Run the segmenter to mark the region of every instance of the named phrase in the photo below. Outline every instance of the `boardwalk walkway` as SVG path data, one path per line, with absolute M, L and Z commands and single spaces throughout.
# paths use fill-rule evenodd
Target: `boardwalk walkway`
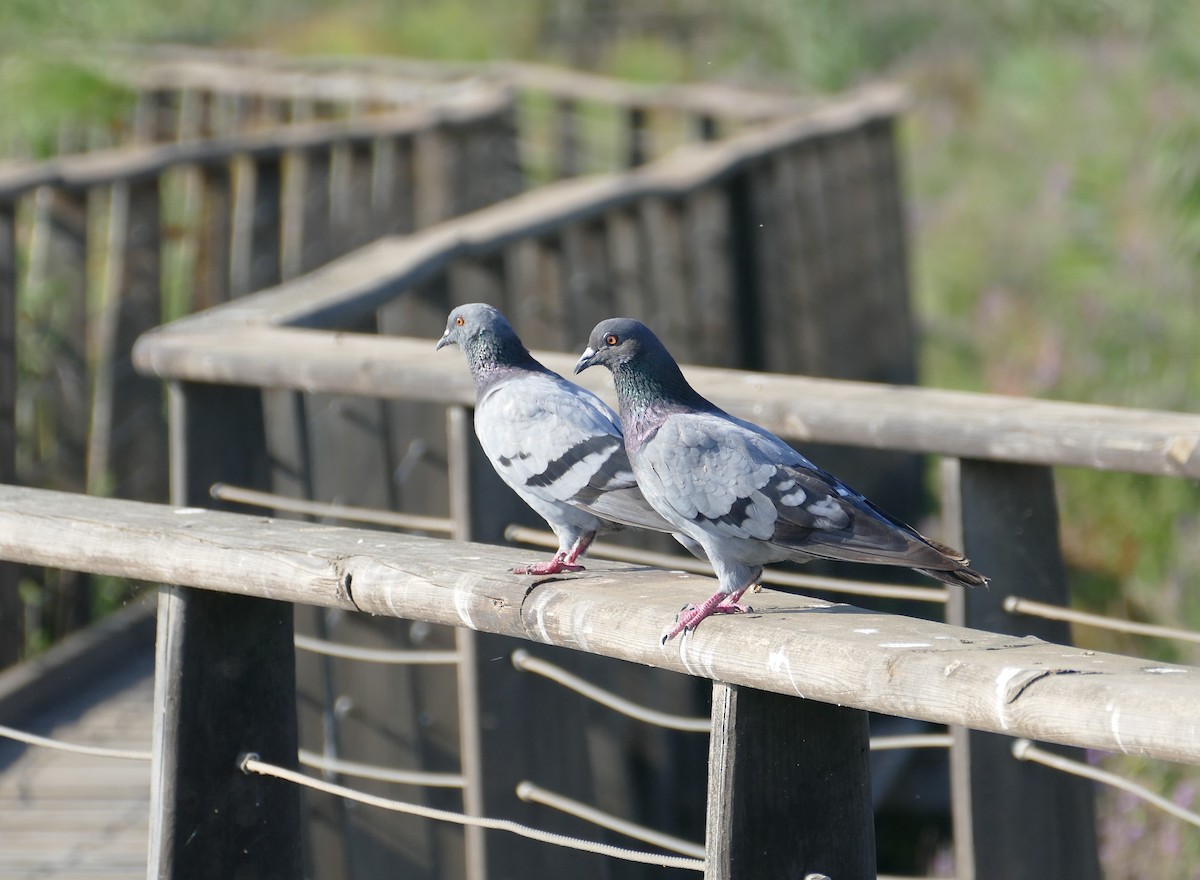
M 76 755 L 23 744 L 0 738 L 0 880 L 90 880 L 145 877 L 147 856 L 150 766 L 147 762 Z M 36 686 L 23 681 L 0 692 L 0 722 L 33 733 L 77 743 L 123 749 L 150 750 L 153 695 L 153 620 L 132 611 L 105 632 L 83 632 L 36 671 Z M 8 682 L 34 670 L 17 670 L 5 674 Z

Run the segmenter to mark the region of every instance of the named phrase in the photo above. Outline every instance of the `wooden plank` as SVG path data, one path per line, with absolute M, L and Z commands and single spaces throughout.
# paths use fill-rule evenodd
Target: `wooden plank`
M 816 873 L 841 880 L 874 880 L 876 873 L 874 822 L 870 781 L 867 712 L 725 684 L 714 684 L 710 747 L 705 880 L 736 880 L 747 877 L 805 877 Z
M 690 294 L 689 332 L 691 336 L 691 353 L 695 362 L 711 366 L 737 367 L 738 353 L 737 337 L 730 330 L 737 326 L 737 305 L 733 289 L 733 271 L 730 258 L 729 206 L 727 192 L 714 186 L 700 190 L 683 203 L 683 242 Z
M 17 290 L 16 207 L 15 202 L 2 202 L 0 206 L 0 484 L 17 482 L 15 412 L 17 388 L 16 307 Z M 19 574 L 16 565 L 0 564 L 0 670 L 19 660 L 23 643 L 23 604 L 17 590 Z
M 1020 876 L 1095 878 L 1100 877 L 1091 782 L 1011 757 L 1011 737 L 959 729 L 954 732 L 952 794 L 957 871 L 959 877 L 989 880 Z M 1070 643 L 1069 626 L 1063 622 L 1010 615 L 1002 606 L 1010 594 L 1061 605 L 1069 604 L 1058 537 L 1058 525 L 1052 473 L 1048 468 L 966 460 L 948 472 L 945 490 L 961 517 L 959 544 L 992 579 L 989 590 L 953 591 L 947 614 L 952 623 L 1002 633 L 1030 635 L 1064 644 Z M 1087 758 L 1072 751 L 1069 756 L 1081 762 Z
M 129 184 L 125 231 L 121 237 L 120 272 L 114 279 L 118 287 L 109 294 L 115 298 L 110 351 L 103 361 L 111 372 L 107 386 L 111 394 L 110 434 L 105 443 L 108 455 L 94 463 L 97 468 L 111 469 L 113 494 L 147 501 L 167 499 L 167 434 L 161 384 L 135 372 L 130 354 L 137 337 L 162 322 L 161 281 L 160 199 L 158 180 L 153 178 Z
M 556 178 L 570 178 L 580 173 L 581 165 L 581 141 L 578 123 L 578 110 L 575 101 L 564 99 L 555 103 L 555 158 L 554 165 Z
M 249 248 L 249 261 L 246 293 L 267 288 L 280 282 L 282 269 L 282 225 L 283 215 L 282 192 L 282 157 L 260 157 L 254 164 L 254 191 Z
M 230 252 L 233 218 L 232 182 L 230 165 L 214 164 L 201 169 L 202 208 L 192 306 L 196 312 L 230 300 Z
M 1037 464 L 1192 477 L 1200 476 L 1200 415 L 934 389 L 685 366 L 685 372 L 697 390 L 727 410 L 791 439 Z M 234 319 L 215 321 L 212 312 L 207 319 L 180 322 L 142 337 L 134 354 L 139 368 L 163 377 L 279 388 L 311 388 L 400 399 L 472 404 L 475 387 L 457 362 L 428 357 L 429 339 L 380 338 L 277 327 L 238 326 Z M 613 402 L 612 386 L 603 371 L 587 371 L 573 379 Z M 535 355 L 553 370 L 569 374 L 579 355 L 535 350 Z
M 707 621 L 692 636 L 660 645 L 661 631 L 682 604 L 710 593 L 712 580 L 591 560 L 587 572 L 532 583 L 505 570 L 528 559 L 528 551 L 201 511 L 16 487 L 0 487 L 0 542 L 6 556 L 32 565 L 85 566 L 99 573 L 455 625 L 601 654 L 730 683 L 890 714 L 1087 747 L 1200 763 L 1200 744 L 1192 734 L 1200 719 L 1200 673 L 1191 667 L 1157 663 L 880 613 L 767 590 L 752 598 L 757 613 Z M 224 422 L 237 423 L 225 408 Z
M 156 664 L 154 754 L 152 781 L 150 875 L 185 879 L 237 875 L 254 865 L 269 865 L 278 876 L 301 876 L 300 789 L 239 771 L 238 760 L 247 751 L 292 769 L 298 766 L 292 607 L 288 602 L 167 586 L 160 593 Z M 171 387 L 172 497 L 177 504 L 211 504 L 207 487 L 218 480 L 265 488 L 266 465 L 259 394 L 252 391 L 193 385 Z M 225 577 L 236 579 L 235 569 L 228 569 Z

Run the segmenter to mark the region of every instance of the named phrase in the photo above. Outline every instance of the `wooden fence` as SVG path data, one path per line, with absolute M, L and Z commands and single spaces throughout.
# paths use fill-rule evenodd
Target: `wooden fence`
M 390 506 L 388 475 L 405 470 L 394 440 L 403 429 L 445 422 L 449 483 L 400 498 L 446 518 L 414 527 L 494 542 L 526 515 L 499 487 L 473 447 L 465 412 L 475 392 L 460 359 L 429 353 L 451 303 L 484 299 L 503 307 L 527 339 L 550 348 L 578 347 L 596 318 L 623 312 L 647 318 L 673 348 L 728 359 L 730 337 L 772 368 L 812 356 L 827 370 L 853 363 L 895 381 L 895 347 L 870 341 L 906 325 L 908 312 L 876 291 L 895 290 L 897 227 L 869 222 L 896 208 L 876 179 L 891 163 L 889 114 L 865 100 L 765 126 L 627 175 L 559 183 L 402 239 L 384 240 L 313 275 L 142 337 L 134 356 L 141 369 L 170 381 L 176 504 L 209 505 L 215 482 L 338 502 Z M 894 658 L 858 665 L 857 647 L 812 643 L 797 664 L 787 616 L 763 615 L 760 635 L 729 625 L 728 654 L 708 640 L 659 650 L 621 598 L 588 594 L 617 617 L 612 629 L 542 585 L 512 599 L 487 587 L 484 602 L 456 606 L 449 618 L 422 611 L 416 618 L 470 627 L 455 630 L 462 724 L 448 727 L 458 737 L 466 811 L 528 816 L 537 812 L 513 796 L 513 780 L 547 773 L 565 787 L 602 792 L 602 784 L 561 770 L 572 748 L 560 738 L 585 737 L 589 726 L 494 662 L 510 648 L 469 632 L 507 632 L 495 620 L 515 613 L 525 637 L 739 684 L 747 668 L 767 669 L 775 684 L 759 686 L 867 710 L 954 723 L 952 799 L 958 877 L 1098 876 L 1089 786 L 1011 759 L 1006 733 L 1099 748 L 1086 730 L 1133 748 L 1121 702 L 1088 689 L 1101 681 L 1076 662 L 1084 653 L 1058 648 L 1037 659 L 1028 636 L 1066 644 L 1066 625 L 1005 612 L 1008 595 L 1066 603 L 1051 469 L 1059 465 L 1188 477 L 1200 476 L 1200 417 L 696 367 L 688 370 L 700 390 L 728 410 L 799 441 L 943 456 L 943 535 L 993 577 L 992 589 L 940 595 L 952 624 L 990 630 L 992 637 L 908 621 L 835 626 L 929 663 L 914 673 Z M 816 815 L 811 834 L 845 844 L 832 877 L 867 876 L 869 832 L 846 834 L 864 808 L 862 781 L 819 792 L 819 804 L 777 803 L 778 791 L 811 790 L 812 779 L 783 776 L 783 767 L 858 766 L 845 751 L 820 757 L 801 751 L 863 741 L 862 713 L 804 708 L 736 690 L 719 691 L 714 706 L 724 732 L 752 718 L 749 733 L 718 743 L 709 792 L 708 871 L 723 876 L 792 876 L 794 849 L 779 854 L 781 820 L 770 809 Z M 467 876 L 505 876 L 532 865 L 549 874 L 592 869 L 488 836 L 487 846 L 466 839 Z M 169 642 L 186 656 L 210 629 L 206 600 L 182 589 L 171 593 Z M 874 183 L 829 202 L 799 198 L 820 156 L 855 156 L 854 172 L 833 179 Z M 760 811 L 736 819 L 713 804 L 747 793 L 720 771 L 754 761 Z M 1141 693 L 1190 686 L 1191 672 L 1158 676 L 1152 663 L 1124 660 L 1141 671 Z M 855 275 L 834 287 L 820 271 L 853 242 Z M 1159 704 L 1161 725 L 1190 724 L 1190 709 Z M 317 417 L 338 408 L 356 413 L 331 435 Z M 203 747 L 172 730 L 159 745 L 180 753 Z M 1021 701 L 1053 694 L 1057 707 L 1026 716 Z M 680 700 L 678 688 L 658 682 L 648 700 Z M 263 619 L 251 640 L 265 646 L 278 618 Z M 360 572 L 342 567 L 358 608 Z M 192 704 L 189 688 L 185 666 L 174 698 Z M 938 642 L 952 642 L 973 659 L 943 655 Z M 1186 733 L 1167 752 L 1184 761 L 1189 737 Z M 569 357 L 545 353 L 545 363 L 566 372 Z M 823 256 L 806 262 L 797 255 L 806 240 Z M 531 265 L 551 274 L 550 283 L 530 283 Z M 406 587 L 404 602 L 426 600 L 421 588 Z M 413 633 L 392 629 L 389 637 L 411 645 Z M 460 580 L 477 562 L 455 560 Z M 275 634 L 286 666 L 292 645 Z M 976 675 L 979 656 L 999 664 Z M 737 848 L 752 838 L 758 857 Z M 621 250 L 640 237 L 646 250 Z M 818 322 L 828 337 L 805 335 Z M 968 678 L 978 692 L 955 691 Z
M 124 145 L 39 163 L 11 162 L 0 165 L 0 478 L 35 485 L 153 500 L 166 498 L 165 426 L 159 390 L 131 370 L 128 353 L 136 335 L 165 320 L 298 276 L 380 236 L 411 231 L 498 201 L 524 189 L 527 182 L 640 164 L 691 138 L 707 138 L 797 110 L 796 101 L 713 87 L 656 89 L 521 64 L 497 69 L 395 62 L 358 65 L 293 62 L 257 53 L 204 52 L 177 48 L 90 52 L 80 57 L 136 91 L 136 111 L 121 135 Z M 1 664 L 13 661 L 23 643 L 12 569 L 0 573 Z M 74 596 L 58 629 L 68 630 L 89 618 L 87 591 L 64 581 L 59 592 Z M 77 133 L 60 139 L 66 151 L 96 140 Z M 592 145 L 597 132 L 605 132 L 605 150 Z

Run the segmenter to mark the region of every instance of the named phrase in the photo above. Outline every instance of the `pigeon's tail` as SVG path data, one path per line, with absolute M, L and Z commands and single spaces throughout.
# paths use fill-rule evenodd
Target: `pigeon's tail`
M 989 583 L 989 578 L 969 567 L 964 565 L 963 567 L 949 570 L 927 569 L 915 569 L 919 572 L 929 576 L 945 584 L 970 587 L 985 586 Z
M 926 542 L 950 561 L 956 566 L 945 569 L 928 569 L 922 568 L 916 570 L 946 584 L 971 587 L 986 586 L 989 582 L 989 578 L 969 567 L 969 560 L 958 551 L 946 545 L 928 538 L 923 538 Z

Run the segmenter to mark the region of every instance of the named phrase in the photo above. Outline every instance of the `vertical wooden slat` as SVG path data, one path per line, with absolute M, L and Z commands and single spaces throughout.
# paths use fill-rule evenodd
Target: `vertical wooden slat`
M 735 366 L 737 362 L 736 342 L 737 308 L 732 286 L 733 278 L 729 252 L 730 231 L 728 227 L 729 209 L 726 190 L 715 187 L 705 187 L 687 198 L 683 207 L 683 242 L 688 283 L 688 331 L 695 363 L 713 366 Z
M 706 880 L 741 880 L 745 878 L 803 878 L 816 872 L 840 880 L 872 880 L 876 875 L 874 828 L 868 759 L 869 744 L 867 712 L 718 683 L 713 692 L 706 841 Z
M 479 659 L 476 632 L 459 626 L 455 631 L 455 644 L 458 655 L 456 670 L 459 709 L 460 749 L 460 768 L 464 780 L 463 797 L 463 810 L 467 815 L 480 816 L 484 814 L 484 781 L 482 759 L 482 723 L 477 672 Z M 471 414 L 465 407 L 450 407 L 447 411 L 447 452 L 450 487 L 450 510 L 455 526 L 454 539 L 462 541 L 475 540 L 471 526 L 471 482 L 470 478 L 472 437 Z M 466 880 L 487 880 L 486 840 L 482 828 L 468 826 L 464 830 Z
M 99 491 L 105 484 L 117 497 L 161 501 L 167 497 L 167 433 L 163 415 L 162 390 L 158 381 L 138 375 L 132 364 L 132 346 L 139 336 L 162 321 L 161 282 L 160 194 L 158 177 L 113 184 L 110 217 L 110 250 L 97 349 L 93 425 L 88 464 L 89 491 Z
M 302 271 L 306 272 L 325 264 L 333 257 L 334 253 L 330 240 L 331 216 L 331 181 L 332 153 L 327 147 L 307 151 L 302 159 L 304 187 L 301 242 L 299 259 Z
M 181 880 L 218 877 L 288 878 L 302 876 L 300 812 L 301 790 L 292 784 L 243 773 L 237 768 L 240 755 L 253 751 L 267 761 L 295 769 L 297 752 L 292 605 L 285 603 L 187 588 L 161 589 L 156 657 L 154 753 L 152 772 L 149 876 Z M 174 383 L 170 390 L 172 469 L 171 501 L 177 505 L 213 506 L 207 489 L 217 479 L 265 489 L 267 471 L 260 396 L 258 390 Z
M 580 154 L 580 134 L 578 128 L 577 104 L 571 99 L 561 99 L 555 103 L 555 123 L 556 144 L 555 167 L 556 176 L 561 179 L 576 176 L 581 171 Z
M 202 204 L 192 308 L 197 311 L 228 301 L 230 297 L 230 253 L 233 222 L 233 198 L 230 165 L 215 164 L 201 168 L 201 194 Z
M 647 143 L 649 136 L 647 125 L 648 115 L 645 107 L 630 107 L 626 115 L 627 136 L 625 164 L 629 168 L 634 168 L 645 163 L 650 158 Z
M 16 353 L 16 298 L 17 294 L 16 243 L 16 205 L 12 202 L 0 202 L 0 483 L 15 483 L 17 479 L 15 413 L 17 364 Z M 0 670 L 19 660 L 23 643 L 23 606 L 17 589 L 19 569 L 11 563 L 0 563 Z
M 425 129 L 414 137 L 414 219 L 416 229 L 423 229 L 452 216 L 453 192 L 449 174 L 448 159 L 449 135 L 442 126 Z
M 236 298 L 278 283 L 281 277 L 282 229 L 282 156 L 277 154 L 250 159 L 243 157 L 236 161 L 234 218 L 231 251 L 231 295 Z
M 644 250 L 642 264 L 648 273 L 648 282 L 653 298 L 643 307 L 651 313 L 648 322 L 665 344 L 681 358 L 690 359 L 692 341 L 689 331 L 688 281 L 684 260 L 684 243 L 679 208 L 676 202 L 651 196 L 640 201 L 641 246 Z
M 957 876 L 963 880 L 1005 880 L 1018 877 L 1099 878 L 1093 801 L 1090 782 L 1034 764 L 1016 761 L 1011 755 L 1012 739 L 1001 735 L 956 729 L 952 751 L 952 793 Z M 1058 523 L 1052 469 L 1038 466 L 969 460 L 949 461 L 942 474 L 947 510 L 958 514 L 959 533 L 950 535 L 971 558 L 973 566 L 993 579 L 988 589 L 951 589 L 948 617 L 950 623 L 995 632 L 1034 636 L 1061 644 L 1071 643 L 1067 623 L 1010 615 L 1002 606 L 1009 593 L 1055 604 L 1069 604 L 1058 537 Z M 1060 750 L 1081 760 L 1078 750 Z

